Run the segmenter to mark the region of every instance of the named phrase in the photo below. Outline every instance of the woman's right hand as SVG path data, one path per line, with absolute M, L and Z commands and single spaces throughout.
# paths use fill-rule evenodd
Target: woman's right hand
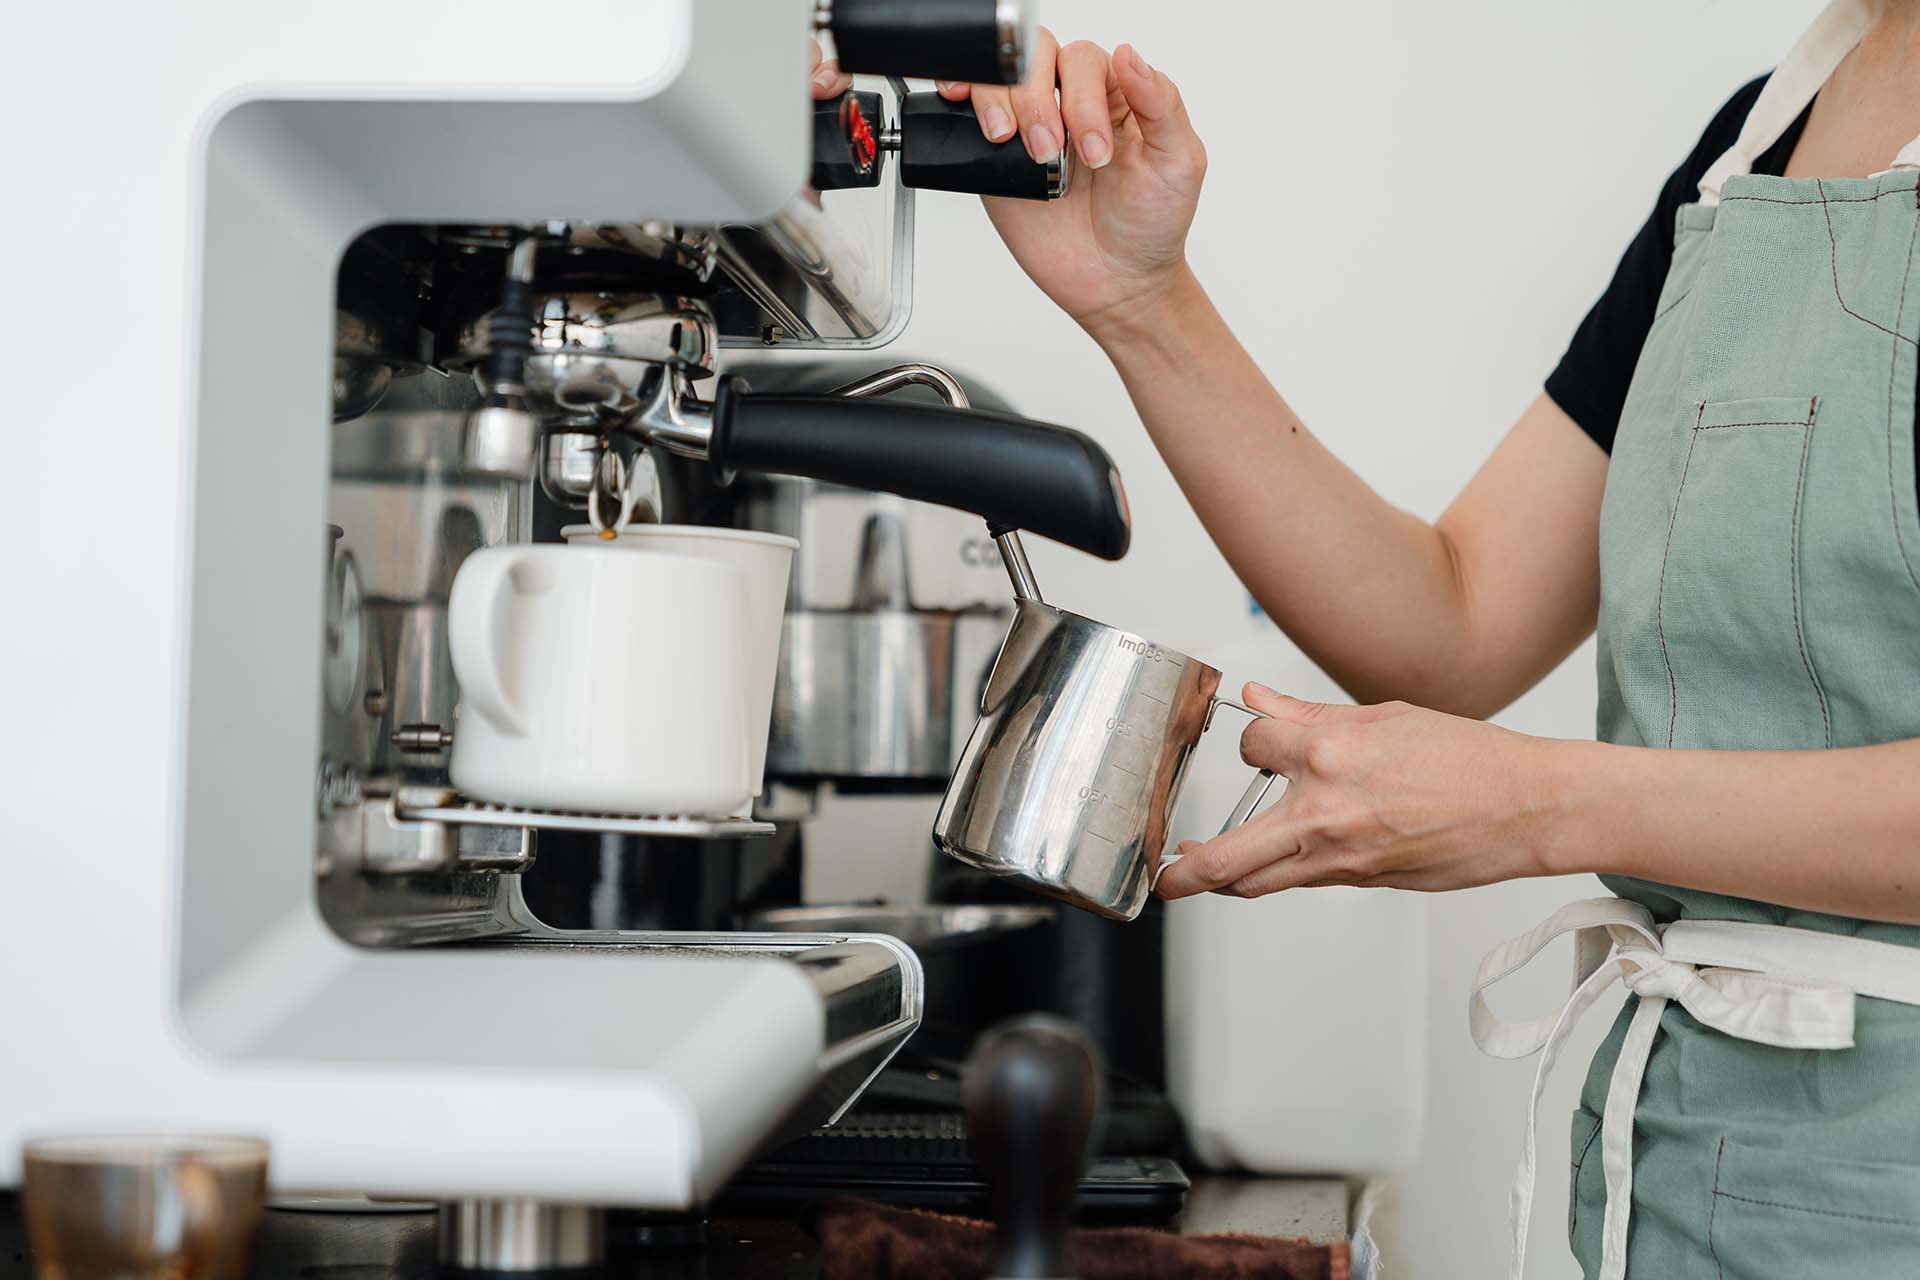
M 1126 44 L 1112 54 L 1085 40 L 1061 48 L 1045 28 L 1037 29 L 1028 81 L 1017 87 L 940 84 L 941 95 L 956 102 L 971 97 L 984 135 L 997 143 L 1018 134 L 1037 163 L 1053 159 L 1070 138 L 1080 164 L 1067 197 L 1052 203 L 990 198 L 984 202 L 997 229 L 1028 276 L 1067 313 L 1094 334 L 1154 303 L 1187 278 L 1184 247 L 1206 169 L 1206 150 L 1191 125 L 1177 87 Z

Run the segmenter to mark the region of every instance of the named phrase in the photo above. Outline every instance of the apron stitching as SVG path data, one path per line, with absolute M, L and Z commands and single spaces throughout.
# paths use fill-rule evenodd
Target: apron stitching
M 1602 1125 L 1597 1123 L 1591 1131 L 1577 1158 L 1572 1161 L 1573 1174 L 1569 1186 L 1569 1214 L 1568 1233 L 1570 1246 L 1578 1228 L 1579 1210 L 1578 1178 L 1585 1161 L 1596 1138 L 1600 1136 Z
M 1837 239 L 1834 229 L 1830 207 L 1833 202 L 1825 194 L 1823 181 L 1816 179 L 1816 183 L 1821 193 L 1820 203 L 1825 215 L 1830 244 L 1830 254 L 1833 285 L 1836 298 L 1842 310 L 1854 318 L 1884 333 L 1892 335 L 1896 340 L 1920 346 L 1914 339 L 1906 338 L 1895 329 L 1891 329 L 1855 311 L 1846 302 L 1840 288 L 1837 266 Z
M 1907 194 L 1905 186 L 1892 190 L 1884 191 L 1869 197 L 1836 197 L 1826 196 L 1817 199 L 1799 200 L 1774 197 L 1746 196 L 1724 196 L 1721 203 L 1754 202 L 1811 207 L 1818 204 L 1843 203 L 1871 203 L 1893 196 Z
M 1573 1166 L 1577 1169 L 1581 1167 L 1593 1143 L 1600 1133 L 1602 1125 L 1596 1124 L 1591 1131 L 1578 1156 L 1573 1162 Z
M 1790 571 L 1791 599 L 1797 646 L 1820 707 L 1823 723 L 1825 746 L 1830 749 L 1833 745 L 1831 714 L 1826 693 L 1811 661 L 1802 624 L 1799 589 L 1801 570 L 1801 519 L 1805 479 L 1818 405 L 1816 398 L 1811 400 L 1809 414 L 1804 426 L 1802 455 L 1797 473 L 1790 550 Z
M 1894 435 L 1893 406 L 1899 366 L 1900 347 L 1897 340 L 1892 347 L 1888 385 L 1888 404 L 1886 430 L 1890 510 L 1896 542 L 1905 571 L 1916 589 L 1920 589 L 1920 580 L 1906 546 L 1894 475 Z M 1896 329 L 1903 323 L 1908 287 L 1910 283 L 1916 244 L 1920 244 L 1920 217 L 1917 217 L 1911 233 L 1907 266 L 1896 321 Z M 1916 200 L 1920 203 L 1920 185 L 1916 185 Z
M 1710 1199 L 1710 1206 L 1707 1227 L 1707 1241 L 1710 1255 L 1714 1259 L 1717 1278 L 1724 1280 L 1724 1268 L 1718 1256 L 1713 1233 L 1720 1193 L 1720 1178 L 1726 1140 L 1724 1136 L 1719 1141 L 1716 1157 L 1713 1193 Z
M 1681 294 L 1665 307 L 1658 311 L 1652 323 L 1658 324 L 1660 320 L 1673 311 L 1687 299 L 1693 290 L 1693 286 L 1689 285 Z
M 1672 748 L 1677 724 L 1677 684 L 1664 628 L 1664 583 L 1670 557 L 1671 543 L 1694 449 L 1697 444 L 1700 421 L 1704 419 L 1706 404 L 1703 400 L 1699 407 L 1695 427 L 1689 438 L 1689 448 L 1671 512 L 1657 588 L 1656 607 L 1656 628 L 1670 685 L 1670 721 L 1667 747 Z
M 1810 424 L 1804 420 L 1770 420 L 1762 421 L 1697 425 L 1694 431 L 1709 431 L 1730 429 L 1783 426 L 1794 427 L 1805 427 Z
M 1920 1220 L 1863 1214 L 1846 1211 L 1821 1208 L 1743 1196 L 1733 1193 L 1719 1190 L 1716 1182 L 1715 1197 L 1758 1206 L 1788 1210 L 1823 1216 L 1889 1225 L 1920 1228 Z

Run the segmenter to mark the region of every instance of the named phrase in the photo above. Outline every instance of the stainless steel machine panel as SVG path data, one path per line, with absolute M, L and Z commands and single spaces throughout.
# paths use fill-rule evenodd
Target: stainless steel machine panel
M 966 613 L 895 610 L 790 613 L 786 620 L 768 760 L 769 773 L 784 780 L 944 788 L 972 720 L 979 687 L 1004 634 L 1005 614 L 984 610 Z

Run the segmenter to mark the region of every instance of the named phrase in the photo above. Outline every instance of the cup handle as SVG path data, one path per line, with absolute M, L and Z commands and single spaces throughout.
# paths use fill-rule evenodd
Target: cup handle
M 1269 793 L 1278 776 L 1274 771 L 1264 769 L 1259 771 L 1230 814 L 1218 834 L 1223 835 L 1245 824 Z M 1257 719 L 1271 718 L 1267 714 L 1229 699 L 1215 698 L 1214 709 L 1225 705 Z M 1212 715 L 1210 710 L 1208 721 L 1210 727 Z
M 463 705 L 488 719 L 501 732 L 514 737 L 527 737 L 526 726 L 507 689 L 501 660 L 505 645 L 506 615 L 502 605 L 512 588 L 512 577 L 521 557 L 506 549 L 477 552 L 464 562 L 455 577 L 450 594 L 448 616 L 451 657 Z

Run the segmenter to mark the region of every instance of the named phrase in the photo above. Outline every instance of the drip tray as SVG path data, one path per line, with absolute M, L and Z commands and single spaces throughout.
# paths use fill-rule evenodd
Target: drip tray
M 810 1206 L 838 1196 L 856 1196 L 898 1206 L 977 1214 L 986 1210 L 986 1189 L 975 1165 L 964 1118 L 953 1114 L 855 1114 L 830 1127 L 817 1129 L 744 1169 L 722 1195 L 723 1204 L 759 1208 Z M 1091 1160 L 1075 1196 L 1077 1212 L 1090 1220 L 1161 1221 L 1180 1211 L 1191 1182 L 1174 1160 L 1157 1156 L 1100 1156 Z
M 567 813 L 492 805 L 457 798 L 429 805 L 408 805 L 403 794 L 398 809 L 401 820 L 461 826 L 498 827 L 706 839 L 772 836 L 777 829 L 773 823 L 737 818 L 704 818 L 670 815 L 630 815 Z

